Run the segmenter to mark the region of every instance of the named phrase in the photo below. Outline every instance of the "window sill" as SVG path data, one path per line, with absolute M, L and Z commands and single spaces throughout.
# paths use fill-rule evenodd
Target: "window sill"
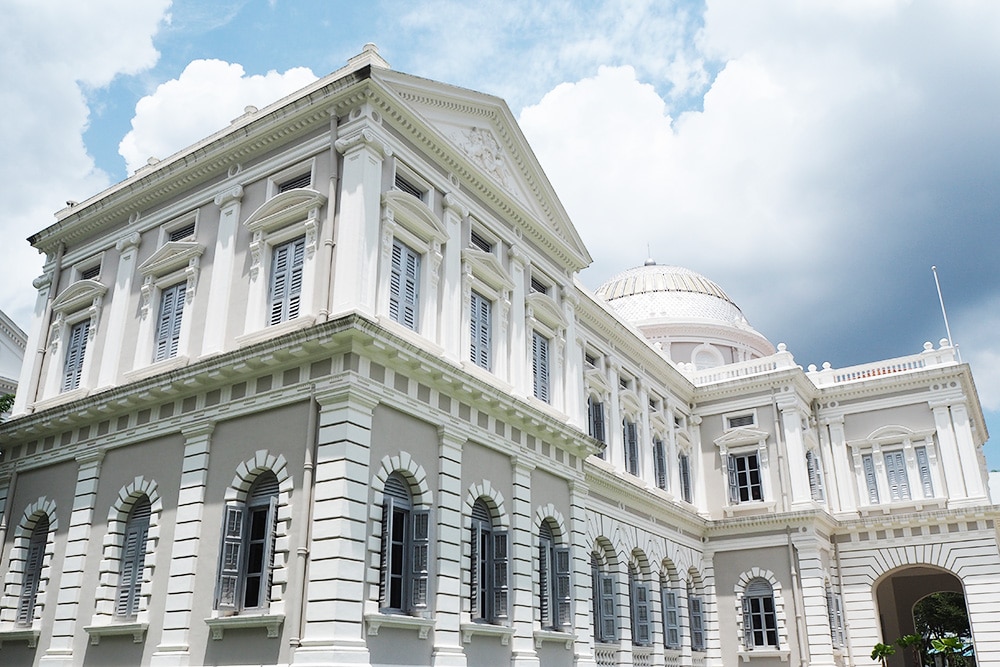
M 124 373 L 124 379 L 131 382 L 174 370 L 187 366 L 190 359 L 186 356 L 176 356 L 174 357 L 151 363 L 150 365 Z
M 536 630 L 533 634 L 536 648 L 540 648 L 544 642 L 564 642 L 567 650 L 571 649 L 576 636 L 572 633 L 549 630 Z
M 212 629 L 212 640 L 222 640 L 225 629 L 233 629 L 256 628 L 262 627 L 266 629 L 268 638 L 275 638 L 279 636 L 279 629 L 285 618 L 284 614 L 259 614 L 257 615 L 238 615 L 214 617 L 205 619 L 206 624 Z
M 473 622 L 471 623 L 464 623 L 460 626 L 463 643 L 470 643 L 473 636 L 477 635 L 499 637 L 502 645 L 505 646 L 509 645 L 510 639 L 513 634 L 513 628 L 508 626 L 491 624 L 487 622 Z
M 749 501 L 735 505 L 729 505 L 724 508 L 724 513 L 726 517 L 745 515 L 749 515 L 774 512 L 776 505 L 775 501 L 766 502 L 762 501 Z
M 40 630 L 33 627 L 20 629 L 0 631 L 0 648 L 4 642 L 9 642 L 26 641 L 29 648 L 33 648 L 37 647 L 37 642 L 40 635 Z
M 895 512 L 903 512 L 922 511 L 926 509 L 944 509 L 946 505 L 946 500 L 941 498 L 926 498 L 917 500 L 898 501 L 889 503 L 874 505 L 867 505 L 859 507 L 859 511 L 862 516 L 879 515 L 889 514 Z
M 790 650 L 786 649 L 776 649 L 772 647 L 763 647 L 750 650 L 742 648 L 737 652 L 742 662 L 747 662 L 754 658 L 778 658 L 783 662 L 788 662 L 790 657 Z
M 88 388 L 78 388 L 56 394 L 50 397 L 34 403 L 32 407 L 33 411 L 39 411 L 76 400 L 84 398 L 89 395 L 90 391 Z
M 238 336 L 235 340 L 238 346 L 245 347 L 261 342 L 272 339 L 291 332 L 310 327 L 315 323 L 316 318 L 311 315 L 302 315 L 293 319 L 278 324 L 266 326 L 258 330 Z
M 420 639 L 426 639 L 435 624 L 433 619 L 410 616 L 402 614 L 393 614 L 377 613 L 375 614 L 366 614 L 364 618 L 369 636 L 377 636 L 381 627 L 385 627 L 416 630 Z
M 84 629 L 90 636 L 90 645 L 98 645 L 102 636 L 109 636 L 132 635 L 134 643 L 142 643 L 146 632 L 148 628 L 148 623 L 144 622 L 123 622 L 98 625 L 85 626 Z

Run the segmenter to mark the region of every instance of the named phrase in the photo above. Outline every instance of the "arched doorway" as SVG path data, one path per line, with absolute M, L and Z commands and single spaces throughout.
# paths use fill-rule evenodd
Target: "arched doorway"
M 949 592 L 964 594 L 962 583 L 957 576 L 943 569 L 927 566 L 904 566 L 888 573 L 874 585 L 874 594 L 883 643 L 895 644 L 897 639 L 906 635 L 917 634 L 914 616 L 914 609 L 917 604 L 934 593 Z M 913 653 L 910 649 L 897 648 L 896 654 L 888 658 L 888 667 L 910 667 L 915 665 Z M 969 667 L 976 663 L 969 659 Z

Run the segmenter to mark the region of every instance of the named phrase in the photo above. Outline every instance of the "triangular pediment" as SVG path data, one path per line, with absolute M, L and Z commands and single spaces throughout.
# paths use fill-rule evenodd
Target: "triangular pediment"
M 190 262 L 191 258 L 200 256 L 205 248 L 196 242 L 168 241 L 137 268 L 142 276 L 162 276 L 187 266 Z
M 409 139 L 417 142 L 466 188 L 492 207 L 524 237 L 531 240 L 570 271 L 578 271 L 591 263 L 591 257 L 506 104 L 496 97 L 388 70 L 377 70 L 371 77 L 388 88 L 389 97 L 375 100 L 383 104 L 385 119 L 397 119 L 404 130 L 412 133 Z

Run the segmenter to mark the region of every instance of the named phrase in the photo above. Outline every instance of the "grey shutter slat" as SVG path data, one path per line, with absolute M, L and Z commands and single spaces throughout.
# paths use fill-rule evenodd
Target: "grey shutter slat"
M 149 505 L 148 501 L 141 506 L 137 506 L 130 515 L 124 537 L 115 615 L 122 618 L 132 618 L 138 613 L 138 599 L 141 587 L 149 523 Z
M 601 595 L 599 610 L 602 642 L 613 642 L 617 640 L 617 630 L 615 602 L 615 584 L 613 576 L 608 573 L 599 573 L 600 597 Z
M 678 463 L 682 497 L 685 502 L 692 502 L 692 494 L 689 457 L 685 454 L 678 455 Z
M 28 555 L 25 565 L 20 595 L 17 608 L 16 623 L 20 626 L 31 626 L 34 616 L 34 610 L 47 540 L 49 522 L 45 518 L 38 520 L 29 540 Z
M 630 474 L 638 475 L 638 432 L 636 423 L 625 420 L 624 424 L 624 436 L 626 448 L 626 457 L 627 469 Z
M 664 444 L 662 440 L 658 438 L 654 438 L 653 443 L 655 471 L 656 477 L 656 483 L 658 488 L 663 489 L 667 489 L 667 477 L 666 460 Z
M 806 458 L 807 470 L 812 500 L 821 501 L 824 499 L 824 495 L 821 472 L 818 459 L 815 453 L 811 450 L 806 452 Z
M 245 507 L 244 503 L 227 503 L 225 507 L 216 590 L 216 609 L 235 611 L 238 605 L 240 584 L 242 578 Z
M 862 461 L 868 492 L 870 504 L 879 504 L 879 496 L 872 454 L 866 454 L 862 456 Z
M 533 331 L 532 341 L 533 363 L 534 395 L 539 399 L 546 402 L 549 402 L 549 371 L 548 348 L 549 340 L 536 331 Z
M 550 543 L 544 539 L 540 539 L 539 544 L 539 609 L 540 621 L 543 628 L 548 628 L 554 625 L 551 613 L 552 600 L 550 575 L 551 571 L 550 555 L 551 547 Z
M 890 490 L 890 496 L 892 500 L 909 500 L 910 494 L 904 457 L 902 450 L 884 454 L 884 458 Z
M 268 325 L 274 325 L 297 317 L 299 313 L 303 277 L 305 238 L 301 237 L 274 247 L 272 253 L 272 263 L 269 290 L 270 295 Z
M 744 595 L 742 602 L 742 610 L 744 630 L 744 647 L 749 648 L 754 647 L 753 627 L 753 623 L 750 600 L 748 596 Z
M 181 325 L 186 292 L 186 284 L 179 283 L 164 290 L 161 295 L 160 312 L 157 324 L 154 361 L 159 361 L 176 356 L 178 349 Z
M 559 546 L 554 548 L 555 572 L 556 625 L 564 629 L 572 626 L 571 611 L 571 567 L 570 550 L 568 546 Z
M 380 608 L 388 608 L 388 579 L 390 564 L 391 528 L 393 498 L 385 494 L 382 505 L 381 542 L 381 556 L 379 576 L 379 594 Z
M 411 523 L 411 541 L 409 546 L 410 578 L 410 610 L 420 610 L 426 608 L 427 604 L 429 565 L 429 510 L 412 510 L 410 515 Z
M 635 607 L 634 616 L 635 630 L 633 639 L 634 643 L 641 645 L 649 645 L 651 642 L 651 635 L 649 607 L 649 589 L 645 584 L 639 583 L 635 583 L 634 588 L 635 595 L 634 602 Z
M 305 239 L 302 237 L 291 242 L 291 262 L 289 270 L 287 309 L 284 319 L 289 321 L 299 316 L 303 279 L 304 261 Z
M 921 482 L 922 490 L 924 497 L 934 497 L 933 485 L 930 472 L 929 463 L 926 447 L 921 446 L 914 449 Z
M 266 525 L 267 534 L 264 539 L 264 546 L 265 550 L 262 561 L 265 573 L 262 579 L 263 590 L 261 596 L 260 606 L 266 607 L 270 600 L 271 588 L 273 584 L 273 563 L 277 530 L 277 507 L 278 499 L 276 495 L 271 495 L 268 506 L 268 515 Z
M 732 504 L 739 504 L 740 500 L 738 474 L 736 457 L 730 454 L 727 457 L 728 480 L 729 492 L 729 499 Z
M 492 584 L 493 600 L 493 620 L 504 620 L 508 618 L 509 594 L 509 572 L 508 535 L 507 531 L 494 531 L 492 535 L 493 557 L 493 580 Z
M 470 610 L 472 618 L 483 618 L 485 610 L 481 609 L 481 587 L 483 583 L 481 579 L 481 572 L 483 557 L 481 550 L 483 531 L 483 526 L 475 517 L 475 506 L 473 512 L 474 516 L 470 539 L 470 583 L 471 603 Z M 479 503 L 475 504 L 478 508 Z
M 699 651 L 703 651 L 705 646 L 704 637 L 704 625 L 703 621 L 702 600 L 698 597 L 689 597 L 691 638 L 692 650 Z
M 471 361 L 482 368 L 490 370 L 491 364 L 491 302 L 476 292 L 472 292 L 470 307 L 470 353 Z
M 594 404 L 594 438 L 601 442 L 605 442 L 604 417 L 604 404 L 600 401 L 596 401 Z
M 680 630 L 677 606 L 677 596 L 675 592 L 664 587 L 661 591 L 661 609 L 664 628 L 664 643 L 666 648 L 671 649 L 676 649 L 680 648 Z
M 390 318 L 396 322 L 400 322 L 400 300 L 402 276 L 402 247 L 400 243 L 394 240 L 392 248 L 390 278 L 390 302 L 389 306 L 390 314 Z
M 74 390 L 79 386 L 89 333 L 90 321 L 86 320 L 72 325 L 65 359 L 62 391 Z
M 404 274 L 403 307 L 402 313 L 403 319 L 402 323 L 410 329 L 416 330 L 418 313 L 420 256 L 407 247 L 404 248 L 405 254 Z

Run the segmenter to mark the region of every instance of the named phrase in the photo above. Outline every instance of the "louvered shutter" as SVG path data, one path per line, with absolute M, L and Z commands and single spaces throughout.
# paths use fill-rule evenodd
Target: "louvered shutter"
M 386 608 L 390 605 L 388 592 L 392 527 L 392 497 L 385 496 L 382 506 L 381 537 L 381 555 L 379 575 L 379 594 L 380 608 Z
M 411 523 L 411 540 L 409 546 L 410 578 L 410 611 L 425 609 L 427 605 L 429 567 L 429 510 L 412 510 L 410 515 Z
M 744 596 L 742 600 L 743 632 L 744 636 L 743 640 L 745 648 L 754 648 L 754 638 L 753 617 L 751 607 L 751 601 L 748 596 Z
M 934 496 L 934 491 L 931 476 L 928 457 L 926 447 L 922 446 L 914 449 L 919 472 L 923 495 L 926 499 Z
M 62 391 L 66 391 L 78 388 L 80 383 L 83 365 L 89 333 L 90 321 L 84 320 L 73 325 L 71 329 L 65 358 Z
M 649 645 L 651 642 L 651 634 L 649 604 L 649 587 L 641 583 L 636 583 L 634 586 L 635 595 L 634 600 L 634 614 L 635 618 L 634 623 L 634 631 L 633 642 L 641 645 Z
M 703 605 L 700 597 L 689 597 L 690 622 L 692 650 L 699 651 L 703 651 L 705 646 L 703 614 Z
M 617 641 L 617 630 L 615 602 L 615 582 L 612 574 L 601 572 L 598 576 L 600 591 L 600 601 L 599 610 L 601 633 L 601 641 L 606 643 Z
M 491 302 L 476 292 L 471 292 L 470 315 L 471 328 L 470 335 L 470 351 L 471 361 L 482 368 L 490 370 L 491 366 Z
M 896 451 L 884 454 L 884 458 L 890 490 L 890 498 L 893 500 L 906 500 L 910 499 L 910 494 L 905 464 L 904 456 L 902 451 Z
M 404 247 L 404 278 L 401 303 L 402 324 L 411 329 L 416 330 L 417 326 L 419 291 L 419 278 L 420 256 L 408 247 Z
M 554 549 L 555 570 L 556 624 L 561 630 L 572 626 L 571 611 L 571 601 L 572 597 L 571 584 L 571 565 L 570 550 L 568 546 L 559 546 Z
M 271 590 L 273 583 L 273 565 L 277 528 L 277 494 L 270 496 L 268 504 L 268 513 L 265 525 L 267 532 L 264 538 L 264 546 L 265 550 L 262 559 L 264 571 L 262 578 L 262 588 L 259 606 L 267 607 L 270 600 Z
M 603 402 L 599 401 L 595 401 L 593 405 L 593 437 L 601 442 L 605 442 L 604 408 Z
M 667 489 L 667 475 L 665 451 L 664 444 L 662 440 L 658 438 L 653 439 L 654 463 L 657 487 L 663 489 Z
M 186 286 L 183 282 L 162 290 L 159 316 L 157 325 L 154 362 L 174 357 L 178 351 L 180 334 L 186 291 Z
M 873 458 L 871 454 L 866 454 L 862 456 L 862 462 L 869 498 L 869 504 L 879 504 L 879 494 L 877 486 L 877 480 L 874 468 Z
M 729 489 L 729 498 L 731 504 L 739 504 L 740 500 L 740 495 L 738 474 L 737 467 L 737 458 L 731 454 L 727 456 L 728 483 Z
M 483 559 L 481 552 L 481 546 L 483 530 L 481 524 L 474 520 L 471 528 L 470 545 L 470 610 L 472 618 L 483 618 L 485 610 L 481 609 L 482 590 L 481 574 Z
M 291 262 L 289 268 L 289 273 L 287 303 L 287 310 L 284 320 L 290 320 L 298 317 L 300 311 L 304 264 L 305 239 L 302 237 L 291 242 Z
M 634 422 L 624 421 L 624 437 L 626 449 L 626 462 L 628 472 L 633 475 L 638 475 L 638 437 L 637 426 Z
M 678 456 L 678 463 L 682 497 L 685 502 L 692 502 L 692 493 L 689 458 L 685 453 Z
M 237 610 L 240 591 L 240 585 L 242 578 L 245 513 L 245 503 L 226 503 L 224 514 L 224 520 L 216 592 L 216 609 L 233 611 Z
M 846 645 L 845 629 L 844 627 L 842 598 L 839 594 L 835 594 L 834 597 L 835 631 L 834 644 L 838 647 L 842 647 Z
M 133 618 L 138 612 L 138 600 L 141 587 L 149 524 L 150 508 L 149 501 L 143 498 L 134 505 L 127 522 L 123 542 L 118 589 L 116 599 L 115 616 L 122 618 Z
M 272 251 L 272 264 L 269 291 L 270 295 L 268 325 L 274 325 L 299 316 L 302 286 L 304 262 L 305 238 L 301 237 L 274 247 Z
M 664 587 L 661 591 L 661 607 L 664 630 L 664 643 L 666 648 L 671 649 L 676 649 L 680 648 L 680 629 L 677 606 L 677 596 L 675 592 Z
M 34 618 L 34 611 L 47 539 L 49 523 L 47 517 L 38 520 L 29 539 L 28 552 L 23 576 L 20 596 L 18 602 L 16 621 L 18 626 L 31 626 Z
M 552 601 L 551 582 L 551 568 L 550 557 L 551 549 L 550 542 L 544 539 L 540 539 L 539 546 L 539 615 L 542 628 L 551 628 L 554 624 L 551 612 Z
M 812 499 L 816 501 L 823 501 L 824 495 L 822 480 L 822 475 L 820 470 L 819 461 L 815 453 L 810 449 L 806 454 L 807 471 Z
M 403 251 L 402 246 L 399 242 L 394 240 L 392 247 L 390 278 L 390 301 L 389 305 L 390 317 L 393 321 L 400 322 L 400 303 L 402 280 Z
M 493 558 L 492 566 L 493 570 L 493 620 L 504 620 L 508 618 L 509 576 L 508 533 L 504 531 L 493 531 L 492 536 Z
M 549 402 L 549 363 L 548 352 L 549 340 L 534 330 L 532 340 L 534 394 L 536 398 L 546 402 Z

